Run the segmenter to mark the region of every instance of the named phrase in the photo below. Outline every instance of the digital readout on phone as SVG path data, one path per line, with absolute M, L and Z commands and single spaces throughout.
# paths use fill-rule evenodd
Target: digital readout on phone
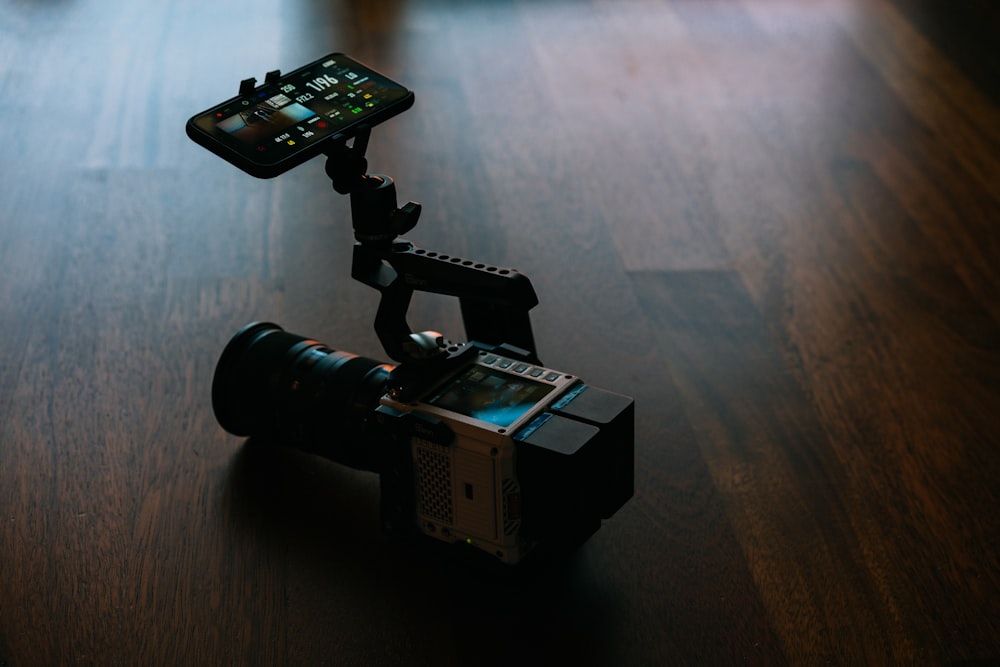
M 277 89 L 258 93 L 253 97 L 242 97 L 225 107 L 195 119 L 196 125 L 204 131 L 224 134 L 238 141 L 242 148 L 234 146 L 237 150 L 255 152 L 256 158 L 272 162 L 300 149 L 302 145 L 316 142 L 362 120 L 383 106 L 406 98 L 410 94 L 405 88 L 347 58 L 332 57 L 322 62 L 294 73 L 278 81 Z

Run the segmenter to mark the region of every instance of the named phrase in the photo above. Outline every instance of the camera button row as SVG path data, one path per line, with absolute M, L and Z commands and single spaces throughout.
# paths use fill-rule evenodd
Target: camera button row
M 516 363 L 512 360 L 492 355 L 487 355 L 482 358 L 482 363 L 485 365 L 495 366 L 518 374 L 527 375 L 534 378 L 540 378 L 545 374 L 545 380 L 551 382 L 558 380 L 561 376 L 559 373 L 549 372 L 544 368 L 534 367 L 528 364 L 522 363 Z
M 547 372 L 547 369 L 535 367 L 525 364 L 520 364 L 514 368 L 513 371 L 519 374 L 526 374 L 531 377 L 535 378 L 539 378 Z M 558 380 L 562 376 L 558 373 L 554 372 L 548 372 L 548 375 L 545 376 L 545 380 L 551 382 Z
M 494 365 L 502 369 L 509 369 L 514 363 L 512 360 L 492 355 L 488 355 L 482 359 L 482 363 L 486 365 Z

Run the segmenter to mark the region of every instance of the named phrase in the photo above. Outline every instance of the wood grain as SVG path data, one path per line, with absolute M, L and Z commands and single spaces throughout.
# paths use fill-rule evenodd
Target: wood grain
M 0 4 L 0 147 L 0 608 L 0 666 L 165 664 L 614 664 L 995 664 L 1000 658 L 1000 119 L 995 31 L 1000 15 L 990 3 L 721 0 L 711 3 L 659 0 L 562 2 L 401 0 L 275 3 L 79 2 Z M 194 113 L 236 92 L 239 79 L 296 66 L 335 49 L 349 52 L 416 90 L 416 106 L 375 131 L 368 154 L 372 170 L 394 176 L 401 200 L 422 201 L 425 214 L 409 238 L 424 247 L 525 271 L 541 298 L 532 316 L 542 361 L 636 398 L 636 495 L 583 546 L 558 564 L 512 577 L 380 533 L 377 477 L 225 434 L 209 406 L 213 368 L 227 339 L 248 320 L 271 320 L 344 350 L 382 359 L 372 325 L 378 295 L 349 277 L 352 238 L 347 200 L 334 194 L 318 160 L 269 182 L 247 177 L 186 139 L 182 124 Z M 411 325 L 462 335 L 457 304 L 443 298 L 418 298 L 411 309 Z

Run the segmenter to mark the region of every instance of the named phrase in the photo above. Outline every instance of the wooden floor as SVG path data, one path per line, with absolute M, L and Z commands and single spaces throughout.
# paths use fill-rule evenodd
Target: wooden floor
M 210 2 L 77 1 L 0 3 L 0 438 L 0 665 L 453 665 L 998 664 L 1000 654 L 1000 28 L 994 3 L 885 0 L 379 1 Z M 425 216 L 408 238 L 425 247 L 519 269 L 532 278 L 541 302 L 531 314 L 542 361 L 636 398 L 636 496 L 564 564 L 512 581 L 397 542 L 379 531 L 378 478 L 288 451 L 248 448 L 217 426 L 209 401 L 213 368 L 226 341 L 243 323 L 262 318 L 352 352 L 385 358 L 371 328 L 379 295 L 349 278 L 352 237 L 347 200 L 332 192 L 319 159 L 269 182 L 244 175 L 185 138 L 185 119 L 236 92 L 240 79 L 298 66 L 334 50 L 349 52 L 414 89 L 415 108 L 375 130 L 369 152 L 372 168 L 395 177 L 401 198 L 422 201 Z M 456 304 L 442 297 L 415 300 L 410 325 L 463 336 Z

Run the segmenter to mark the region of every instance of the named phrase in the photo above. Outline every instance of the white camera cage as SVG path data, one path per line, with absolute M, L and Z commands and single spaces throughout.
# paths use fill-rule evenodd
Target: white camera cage
M 461 379 L 476 370 L 503 379 L 505 388 L 526 382 L 546 386 L 548 391 L 507 425 L 491 423 L 429 402 L 399 403 L 386 396 L 381 403 L 404 412 L 416 412 L 446 423 L 456 437 L 446 446 L 417 436 L 411 438 L 411 453 L 414 464 L 416 513 L 419 529 L 426 535 L 448 542 L 465 542 L 511 564 L 518 562 L 533 546 L 520 536 L 521 514 L 520 486 L 516 473 L 516 447 L 513 435 L 533 421 L 580 382 L 578 377 L 538 365 L 489 353 L 481 353 L 478 359 L 450 376 L 425 395 L 428 402 L 443 395 Z

